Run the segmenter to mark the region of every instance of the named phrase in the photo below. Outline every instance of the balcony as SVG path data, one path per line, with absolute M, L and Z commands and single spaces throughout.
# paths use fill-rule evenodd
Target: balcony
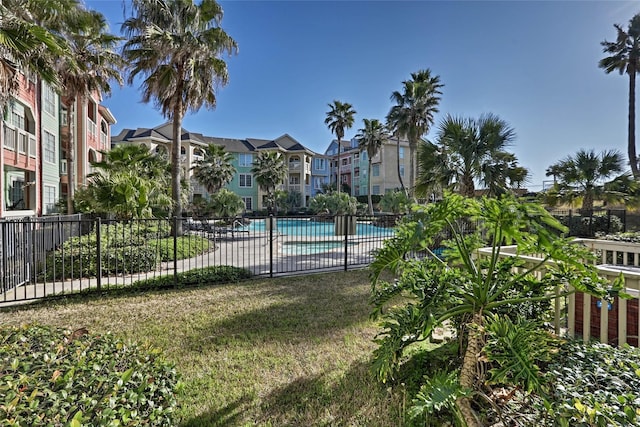
M 101 131 L 100 134 L 100 149 L 104 151 L 108 150 L 109 148 L 109 143 L 108 139 L 107 134 Z
M 35 136 L 22 129 L 18 129 L 6 123 L 4 125 L 5 132 L 4 137 L 4 147 L 12 151 L 16 151 L 21 154 L 26 155 L 32 158 L 36 158 L 36 140 Z
M 97 134 L 97 127 L 96 123 L 91 120 L 92 119 L 87 118 L 88 128 L 89 135 L 93 136 L 95 138 Z

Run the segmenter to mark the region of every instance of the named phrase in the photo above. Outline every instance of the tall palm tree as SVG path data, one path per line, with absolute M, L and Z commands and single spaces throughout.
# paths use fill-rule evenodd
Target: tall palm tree
M 627 150 L 632 173 L 637 180 L 640 176 L 635 143 L 635 97 L 636 75 L 640 70 L 640 14 L 636 14 L 629 22 L 629 26 L 625 32 L 621 25 L 615 24 L 617 34 L 616 41 L 610 42 L 605 40 L 601 43 L 604 53 L 609 55 L 599 61 L 599 67 L 603 69 L 608 74 L 616 70 L 621 74 L 626 73 L 629 77 L 628 114 L 628 145 Z
M 549 167 L 557 172 L 558 180 L 556 191 L 567 198 L 582 197 L 582 210 L 589 211 L 593 209 L 594 200 L 603 193 L 603 182 L 609 178 L 623 171 L 623 156 L 616 150 L 606 150 L 598 154 L 593 150 L 580 149 L 574 156 L 570 156 Z
M 224 147 L 219 145 L 209 144 L 205 150 L 204 156 L 202 160 L 198 160 L 192 168 L 193 172 L 193 177 L 202 185 L 206 188 L 209 194 L 214 194 L 231 181 L 236 172 L 236 168 L 232 165 L 233 155 L 225 151 Z
M 378 119 L 363 119 L 364 127 L 357 132 L 356 139 L 361 150 L 366 150 L 368 158 L 368 172 L 367 176 L 368 180 L 368 201 L 370 214 L 373 215 L 372 192 L 372 183 L 371 174 L 373 157 L 379 152 L 382 147 L 384 142 L 389 138 L 385 127 Z
M 68 54 L 67 46 L 64 40 L 59 36 L 59 30 L 64 26 L 62 16 L 68 16 L 70 11 L 77 9 L 78 5 L 78 0 L 3 0 L 0 5 L 0 108 L 4 108 L 9 98 L 16 92 L 18 85 L 18 73 L 20 69 L 35 73 L 46 82 L 54 86 L 58 84 L 55 62 L 58 58 Z
M 413 199 L 414 193 L 416 170 L 415 158 L 419 141 L 429 130 L 434 121 L 434 116 L 438 111 L 438 106 L 440 99 L 442 84 L 439 76 L 431 74 L 431 70 L 427 69 L 411 73 L 411 80 L 404 81 L 402 92 L 396 91 L 392 93 L 391 99 L 395 104 L 388 113 L 387 120 L 399 135 L 408 139 L 410 152 L 409 190 L 409 194 Z
M 75 155 L 74 124 L 76 120 L 75 108 L 78 101 L 84 102 L 90 95 L 96 92 L 108 95 L 111 91 L 111 81 L 115 80 L 118 84 L 122 84 L 122 78 L 120 72 L 122 60 L 115 50 L 120 38 L 108 33 L 108 25 L 103 15 L 98 12 L 79 9 L 77 13 L 69 16 L 66 29 L 63 34 L 70 50 L 70 55 L 61 58 L 57 65 L 59 78 L 64 94 L 63 98 L 65 103 L 70 106 L 70 117 L 68 123 L 66 150 L 68 188 L 67 193 L 67 213 L 73 213 L 73 201 L 75 190 Z
M 258 155 L 251 170 L 255 180 L 259 186 L 266 194 L 266 198 L 269 210 L 274 211 L 276 207 L 276 199 L 275 195 L 277 186 L 281 184 L 285 179 L 288 173 L 288 169 L 282 153 L 275 151 L 261 151 Z
M 163 115 L 173 121 L 172 149 L 171 147 L 173 216 L 182 217 L 180 152 L 182 121 L 188 110 L 197 111 L 203 107 L 212 108 L 216 106 L 216 88 L 229 82 L 226 62 L 220 57 L 224 54 L 231 54 L 237 52 L 237 43 L 219 26 L 224 13 L 216 0 L 203 0 L 198 3 L 192 0 L 173 1 L 167 0 L 133 0 L 132 5 L 134 15 L 125 21 L 122 28 L 128 38 L 123 49 L 123 56 L 129 65 L 128 82 L 132 84 L 139 75 L 145 76 L 142 82 L 143 101 L 148 102 L 152 99 Z M 183 233 L 179 221 L 178 227 L 174 232 L 175 236 Z
M 354 122 L 354 117 L 356 113 L 351 104 L 342 102 L 334 99 L 333 104 L 328 104 L 331 110 L 326 113 L 326 117 L 324 122 L 328 127 L 332 133 L 336 135 L 338 146 L 338 160 L 336 186 L 338 192 L 340 192 L 341 182 L 340 184 L 341 163 L 340 154 L 341 156 L 342 138 L 344 138 L 344 130 L 352 127 Z
M 496 195 L 508 191 L 511 184 L 524 181 L 526 177 L 526 169 L 518 167 L 516 157 L 505 149 L 515 140 L 515 132 L 505 121 L 492 114 L 486 114 L 477 119 L 448 116 L 440 123 L 435 147 L 431 150 L 435 160 L 429 160 L 438 168 L 429 170 L 426 166 L 420 170 L 419 182 L 427 182 L 435 180 L 454 189 L 463 196 L 475 197 L 475 182 L 482 183 L 490 195 Z

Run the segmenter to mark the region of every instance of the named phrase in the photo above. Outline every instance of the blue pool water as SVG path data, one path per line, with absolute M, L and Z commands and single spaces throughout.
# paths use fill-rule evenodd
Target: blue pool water
M 308 219 L 276 219 L 277 229 L 280 234 L 290 236 L 313 237 L 330 236 L 335 236 L 335 227 L 333 222 L 319 222 Z M 384 237 L 391 236 L 395 233 L 392 228 L 385 228 L 366 223 L 357 223 L 356 230 L 356 235 L 361 236 L 373 236 Z M 265 224 L 265 220 L 252 220 L 251 224 L 246 228 L 250 231 L 261 232 L 266 232 Z

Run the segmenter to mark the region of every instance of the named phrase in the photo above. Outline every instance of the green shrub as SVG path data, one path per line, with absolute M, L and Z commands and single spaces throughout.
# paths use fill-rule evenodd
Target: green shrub
M 235 282 L 252 277 L 252 273 L 246 269 L 230 266 L 215 266 L 199 269 L 194 269 L 177 274 L 177 283 L 181 286 L 190 286 L 206 284 L 218 284 Z M 144 289 L 174 287 L 174 279 L 173 275 L 166 275 L 153 278 L 141 280 L 133 283 L 133 287 Z
M 177 239 L 177 260 L 187 259 L 196 256 L 213 248 L 213 243 L 207 239 L 199 236 L 182 236 Z M 171 237 L 162 239 L 149 241 L 147 245 L 158 248 L 160 261 L 164 262 L 174 260 L 174 239 Z
M 620 218 L 614 215 L 595 215 L 591 217 L 587 216 L 574 215 L 570 216 L 555 216 L 561 223 L 569 228 L 569 235 L 573 236 L 588 237 L 592 237 L 597 234 L 606 233 L 615 233 L 623 230 L 624 226 Z
M 378 194 L 373 194 L 371 195 L 372 203 L 375 204 L 379 204 L 383 196 Z M 368 204 L 368 195 L 360 195 L 356 196 L 356 198 L 359 203 Z
M 39 326 L 26 326 L 21 328 L 11 327 L 0 328 L 0 402 L 0 419 L 4 420 L 3 425 L 59 425 L 82 426 L 146 425 L 153 426 L 175 425 L 176 393 L 178 386 L 177 374 L 173 366 L 164 361 L 159 350 L 146 346 L 139 347 L 121 342 L 110 335 L 97 336 L 88 334 L 82 330 L 73 332 Z

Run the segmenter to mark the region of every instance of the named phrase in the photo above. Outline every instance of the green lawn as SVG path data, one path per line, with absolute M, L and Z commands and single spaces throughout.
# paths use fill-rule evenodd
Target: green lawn
M 74 329 L 85 327 L 92 333 L 111 332 L 126 340 L 147 341 L 164 350 L 167 359 L 175 363 L 184 385 L 179 397 L 182 426 L 238 426 L 250 425 L 273 426 L 397 426 L 403 423 L 403 407 L 406 403 L 400 391 L 393 391 L 376 381 L 370 372 L 370 357 L 375 345 L 372 340 L 379 328 L 369 318 L 369 284 L 365 270 L 273 279 L 258 279 L 237 284 L 155 293 L 136 293 L 128 295 L 75 298 L 68 301 L 54 301 L 14 310 L 0 311 L 0 324 L 15 324 L 32 322 Z

